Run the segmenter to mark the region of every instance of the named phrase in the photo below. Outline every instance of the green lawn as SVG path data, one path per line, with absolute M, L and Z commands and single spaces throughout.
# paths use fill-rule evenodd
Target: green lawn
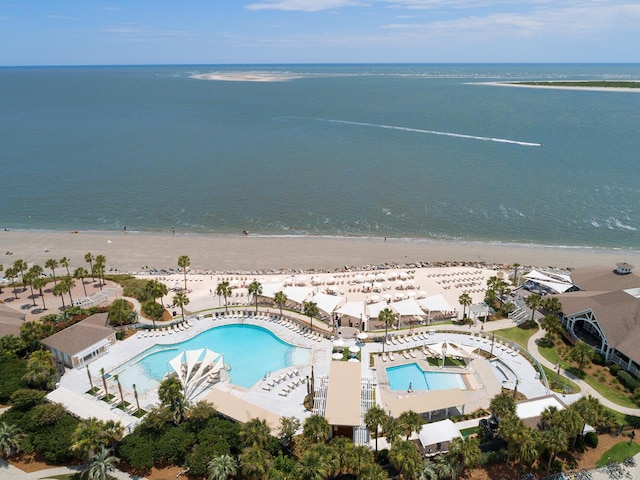
M 531 336 L 539 330 L 535 328 L 526 329 L 518 327 L 512 327 L 507 329 L 495 330 L 496 335 L 505 338 L 514 342 L 527 350 L 528 345 L 528 341 Z M 489 339 L 492 336 L 487 335 Z
M 580 386 L 573 382 L 567 378 L 561 375 L 559 380 L 558 380 L 556 372 L 542 365 L 546 375 L 549 386 L 549 388 L 562 394 L 563 390 L 562 386 L 565 385 L 571 389 L 571 393 L 579 393 L 581 390 Z
M 70 480 L 76 480 L 80 478 L 80 475 L 76 473 L 70 473 L 68 474 L 62 474 L 58 475 L 41 477 L 41 479 L 45 479 Z
M 622 463 L 626 457 L 631 457 L 640 452 L 640 445 L 634 442 L 629 445 L 629 441 L 625 440 L 615 445 L 610 449 L 604 453 L 600 459 L 596 464 L 598 466 L 603 466 L 610 462 Z

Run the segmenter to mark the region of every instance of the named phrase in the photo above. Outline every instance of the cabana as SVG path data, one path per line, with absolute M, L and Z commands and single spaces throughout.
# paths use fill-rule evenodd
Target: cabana
M 431 455 L 448 451 L 449 443 L 456 438 L 462 438 L 461 434 L 454 422 L 449 419 L 446 419 L 441 421 L 425 424 L 418 433 L 418 435 L 423 451 L 424 455 Z
M 353 301 L 346 303 L 335 312 L 341 315 L 351 317 L 361 322 L 364 318 L 366 313 L 365 306 L 365 302 L 361 301 Z
M 323 293 L 318 293 L 310 300 L 316 303 L 319 309 L 325 312 L 330 316 L 338 306 L 342 304 L 346 301 L 346 297 L 342 296 L 331 295 Z
M 428 323 L 430 323 L 432 311 L 443 312 L 452 312 L 456 310 L 447 302 L 442 294 L 438 292 L 438 294 L 427 297 L 418 301 L 421 306 L 428 311 Z
M 477 354 L 473 352 L 478 348 L 476 347 L 469 347 L 452 342 L 446 341 L 425 345 L 425 355 L 438 358 L 443 360 L 443 367 L 446 357 L 449 357 L 463 359 L 465 363 L 465 368 L 468 368 L 470 360 L 477 357 Z
M 398 314 L 398 328 L 401 324 L 401 320 L 403 316 L 423 317 L 425 314 L 418 303 L 413 298 L 409 298 L 409 299 L 391 303 L 390 305 Z
M 291 300 L 301 305 L 307 300 L 312 293 L 313 293 L 314 289 L 309 287 L 286 287 L 283 291 L 289 300 Z
M 485 321 L 492 311 L 488 304 L 481 302 L 483 303 L 474 304 L 469 306 L 469 312 L 470 316 L 474 319 L 474 323 L 477 322 L 478 318 L 485 318 Z

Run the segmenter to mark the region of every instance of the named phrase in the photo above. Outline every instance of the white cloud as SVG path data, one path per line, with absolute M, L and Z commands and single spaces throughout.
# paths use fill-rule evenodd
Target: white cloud
M 250 10 L 273 10 L 294 11 L 315 12 L 325 10 L 347 7 L 364 7 L 371 4 L 357 0 L 264 0 L 259 2 L 250 4 L 245 7 Z

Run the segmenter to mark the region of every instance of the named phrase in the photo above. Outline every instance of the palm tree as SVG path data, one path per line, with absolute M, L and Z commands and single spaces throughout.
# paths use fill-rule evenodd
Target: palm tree
M 26 272 L 28 268 L 28 266 L 25 261 L 21 259 L 18 259 L 14 262 L 13 267 L 15 271 L 15 272 L 21 276 L 21 278 L 23 286 L 24 286 L 25 282 L 24 276 L 24 272 Z
M 542 308 L 550 314 L 556 315 L 562 311 L 562 305 L 559 299 L 555 296 L 551 296 L 545 298 L 542 303 Z
M 173 299 L 172 304 L 174 307 L 178 307 L 181 309 L 181 313 L 184 321 L 185 317 L 184 307 L 188 305 L 190 301 L 186 293 L 182 292 L 178 292 L 174 295 Z
M 161 304 L 164 309 L 164 296 L 168 294 L 168 287 L 163 283 L 156 280 L 151 280 L 147 282 L 145 289 L 146 288 L 151 296 L 155 301 L 157 298 L 161 298 Z
M 280 315 L 282 318 L 282 314 L 283 306 L 287 303 L 288 299 L 286 295 L 283 291 L 279 291 L 274 294 L 274 295 L 273 299 L 275 304 L 279 307 L 280 311 Z
M 384 354 L 385 345 L 387 341 L 388 331 L 388 327 L 393 325 L 397 319 L 397 314 L 389 308 L 385 308 L 379 312 L 378 319 L 384 323 L 385 327 L 385 335 L 383 343 L 383 352 Z
M 528 427 L 524 427 L 523 432 L 519 440 L 517 450 L 521 463 L 530 467 L 538 457 L 538 451 L 540 447 L 540 439 L 538 431 Z
M 347 439 L 352 448 L 347 449 L 346 462 L 349 472 L 357 478 L 361 478 L 364 471 L 375 461 L 372 453 L 368 447 L 364 445 L 359 445 L 355 446 L 351 441 Z
M 542 304 L 542 298 L 540 295 L 536 294 L 530 294 L 525 300 L 525 302 L 526 306 L 530 308 L 532 312 L 530 321 L 533 321 L 536 310 L 540 308 Z
M 428 459 L 424 459 L 423 462 L 422 469 L 419 473 L 418 480 L 439 480 L 440 476 L 438 471 L 437 464 L 433 461 Z M 445 479 L 445 476 L 441 477 Z M 453 475 L 453 471 L 452 473 L 451 477 Z
M 466 308 L 472 304 L 472 300 L 470 294 L 469 296 L 468 292 L 465 292 L 460 295 L 458 300 L 461 306 L 462 304 L 463 308 L 463 319 L 467 318 L 466 317 Z
M 43 310 L 47 310 L 45 303 L 45 300 L 42 289 L 46 286 L 47 282 L 47 279 L 42 277 L 38 277 L 33 280 L 33 287 L 39 290 L 40 297 L 42 298 Z
M 90 252 L 89 252 L 84 255 L 85 262 L 89 263 L 90 267 L 90 271 L 92 272 L 92 280 L 95 281 L 95 277 L 93 275 L 93 262 L 95 258 Z
M 563 329 L 562 321 L 555 315 L 549 314 L 543 317 L 540 322 L 540 326 L 547 332 L 546 337 L 549 342 L 553 342 L 557 335 L 561 333 Z
M 31 298 L 33 303 L 32 304 L 34 307 L 37 306 L 34 292 L 34 288 L 33 284 L 37 277 L 33 272 L 29 271 L 23 276 L 23 277 L 26 284 L 28 284 L 31 290 Z
M 14 281 L 16 277 L 17 279 L 17 273 L 13 267 L 8 267 L 5 271 L 5 277 L 9 280 L 12 285 L 14 295 L 17 300 L 18 298 L 17 292 Z
M 26 371 L 22 378 L 30 386 L 44 390 L 52 386 L 56 379 L 57 370 L 52 356 L 50 350 L 37 350 L 32 352 L 27 362 Z
M 280 418 L 278 436 L 281 442 L 286 448 L 290 448 L 294 437 L 296 433 L 301 426 L 302 425 L 299 419 L 294 416 L 288 417 L 284 416 Z
M 248 292 L 249 294 L 254 296 L 255 302 L 256 314 L 257 316 L 258 310 L 258 299 L 259 295 L 261 295 L 263 291 L 262 284 L 256 280 L 254 280 L 249 284 L 248 288 Z
M 52 291 L 54 295 L 60 297 L 62 301 L 62 309 L 65 309 L 66 307 L 64 300 L 64 295 L 66 292 L 65 287 L 62 282 L 58 284 L 56 283 L 53 288 Z
M 457 471 L 455 466 L 451 464 L 449 460 L 446 455 L 437 455 L 433 461 L 433 465 L 437 475 L 437 479 L 454 479 L 456 475 Z
M 188 291 L 187 286 L 187 279 L 186 275 L 187 273 L 187 269 L 190 265 L 190 260 L 189 256 L 185 255 L 183 255 L 178 257 L 177 266 L 183 270 L 184 278 L 184 291 L 186 292 Z
M 325 480 L 331 475 L 331 467 L 330 463 L 326 457 L 321 451 L 314 449 L 310 449 L 303 455 L 298 464 L 297 478 L 304 480 Z
M 571 404 L 570 408 L 576 411 L 582 419 L 582 428 L 579 430 L 582 435 L 587 424 L 595 426 L 599 424 L 603 414 L 604 408 L 598 399 L 590 395 L 581 398 L 577 401 Z
M 241 426 L 239 434 L 243 448 L 256 446 L 265 449 L 271 437 L 270 429 L 265 419 L 256 418 L 252 418 Z
M 223 281 L 219 283 L 218 284 L 216 288 L 216 295 L 221 296 L 223 296 L 225 301 L 225 313 L 228 314 L 228 307 L 227 298 L 232 295 L 232 290 L 228 281 Z
M 103 286 L 105 282 L 104 275 L 106 267 L 106 257 L 103 255 L 98 255 L 95 259 L 97 269 L 99 276 L 99 283 L 101 291 Z
M 577 364 L 580 371 L 582 372 L 585 366 L 589 364 L 593 360 L 594 354 L 593 348 L 589 345 L 582 341 L 578 341 L 568 352 L 568 358 L 573 361 Z
M 376 453 L 378 450 L 378 435 L 380 427 L 382 427 L 388 419 L 387 415 L 384 410 L 384 409 L 377 405 L 374 405 L 365 413 L 364 420 L 366 426 L 370 433 L 375 436 L 375 447 Z
M 308 441 L 313 444 L 326 441 L 330 436 L 330 426 L 327 420 L 322 415 L 314 414 L 305 419 L 303 426 L 303 437 Z
M 518 269 L 521 265 L 519 263 L 515 263 L 513 264 L 514 270 L 514 283 L 517 288 L 519 286 L 518 279 Z
M 54 285 L 57 284 L 56 273 L 55 275 L 55 270 L 59 265 L 58 261 L 55 259 L 48 259 L 45 264 L 45 267 L 50 269 L 52 272 L 53 277 L 54 281 Z
M 235 458 L 228 454 L 221 454 L 211 459 L 207 465 L 207 480 L 227 480 L 235 475 L 238 469 L 238 463 Z
M 424 422 L 423 423 L 422 419 L 419 414 L 414 411 L 410 410 L 401 413 L 397 419 L 398 425 L 400 429 L 405 435 L 405 440 L 409 440 L 411 433 L 415 432 L 419 432 Z
M 66 276 L 61 280 L 61 284 L 64 285 L 64 291 L 69 294 L 70 302 L 70 306 L 74 305 L 73 304 L 73 300 L 71 292 L 73 287 L 75 286 L 75 281 L 72 277 L 68 276 Z
M 69 270 L 70 260 L 65 255 L 63 258 L 59 260 L 60 267 L 61 266 L 62 266 L 66 268 L 67 274 L 69 276 L 71 275 Z
M 369 465 L 365 466 L 358 480 L 388 480 L 388 474 L 381 466 L 374 462 L 371 462 Z
M 460 472 L 464 471 L 464 469 L 473 469 L 481 462 L 482 456 L 479 441 L 477 437 L 454 438 L 449 444 L 449 451 L 447 456 L 453 465 L 457 465 Z
M 79 267 L 74 270 L 73 277 L 81 281 L 84 292 L 85 298 L 87 295 L 86 287 L 84 279 L 87 277 L 89 272 L 83 267 Z
M 319 311 L 318 307 L 316 303 L 311 301 L 303 301 L 303 311 L 305 316 L 309 317 L 310 321 L 310 328 L 313 332 L 313 317 L 318 315 Z
M 132 387 L 133 387 L 134 395 L 136 402 L 137 411 L 141 410 L 140 409 L 139 398 L 136 386 L 136 384 L 133 384 Z
M 501 419 L 506 417 L 510 414 L 515 414 L 516 410 L 516 406 L 515 401 L 509 393 L 504 392 L 498 394 L 491 399 L 489 409 L 494 416 L 500 421 Z
M 566 432 L 556 425 L 552 428 L 542 432 L 542 444 L 549 450 L 549 459 L 547 467 L 547 474 L 550 472 L 551 466 L 557 454 L 566 450 L 568 445 L 568 440 Z
M 264 479 L 269 469 L 270 458 L 268 453 L 263 449 L 259 447 L 248 447 L 240 456 L 240 468 L 244 478 L 250 479 Z
M 389 452 L 389 459 L 394 468 L 399 472 L 401 478 L 415 478 L 421 469 L 422 467 L 422 457 L 416 445 L 410 441 L 400 440 L 393 444 Z
M 86 468 L 81 474 L 82 478 L 86 478 L 88 480 L 108 480 L 110 477 L 109 472 L 112 472 L 119 461 L 119 459 L 111 454 L 111 450 L 102 446 L 99 452 L 98 452 L 90 459 Z
M 125 404 L 123 392 L 121 383 L 119 379 L 119 375 L 117 374 L 113 376 L 115 377 L 114 378 L 117 383 L 121 399 L 121 407 L 124 411 L 125 405 Z
M 103 382 L 103 386 L 105 391 L 105 397 L 107 400 L 108 402 L 109 398 L 109 394 L 107 385 L 105 372 L 104 368 L 102 368 L 100 369 L 101 377 Z
M 516 449 L 524 433 L 525 426 L 521 419 L 514 413 L 510 413 L 500 420 L 499 429 L 502 436 L 507 443 L 507 450 L 506 465 L 508 465 L 512 455 Z
M 396 419 L 392 417 L 388 417 L 383 425 L 383 433 L 387 442 L 392 445 L 396 442 L 400 440 L 400 436 L 401 432 L 400 426 Z
M 4 458 L 9 458 L 20 452 L 22 444 L 26 438 L 26 436 L 19 427 L 2 422 L 0 424 L 0 452 Z
M 79 423 L 76 428 L 72 436 L 72 441 L 71 450 L 77 453 L 80 458 L 86 458 L 90 459 L 102 448 L 106 447 L 107 441 L 104 431 L 105 423 L 95 417 L 91 417 Z
M 179 379 L 174 374 L 161 382 L 158 391 L 158 396 L 163 405 L 167 407 L 173 414 L 175 424 L 179 425 L 184 418 L 185 412 L 185 401 L 183 387 Z
M 113 303 L 109 306 L 108 311 L 108 320 L 111 325 L 118 325 L 122 327 L 131 309 L 128 301 L 122 298 L 120 298 L 113 301 Z

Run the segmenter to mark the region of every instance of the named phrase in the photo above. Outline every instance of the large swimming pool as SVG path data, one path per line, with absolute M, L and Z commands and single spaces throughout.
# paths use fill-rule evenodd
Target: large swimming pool
M 294 346 L 283 341 L 267 329 L 252 325 L 236 324 L 214 327 L 188 340 L 176 344 L 158 345 L 151 347 L 111 372 L 110 375 L 118 374 L 122 386 L 132 391 L 134 383 L 139 394 L 154 388 L 170 370 L 169 361 L 183 351 L 207 348 L 224 355 L 224 362 L 231 367 L 228 373 L 232 384 L 249 388 L 264 376 L 266 372 L 273 372 L 290 366 L 310 363 L 310 349 Z
M 414 391 L 457 389 L 466 389 L 466 385 L 461 375 L 456 373 L 423 371 L 421 367 L 416 363 L 409 364 L 392 367 L 388 367 L 386 370 L 391 390 L 407 390 L 410 384 Z

